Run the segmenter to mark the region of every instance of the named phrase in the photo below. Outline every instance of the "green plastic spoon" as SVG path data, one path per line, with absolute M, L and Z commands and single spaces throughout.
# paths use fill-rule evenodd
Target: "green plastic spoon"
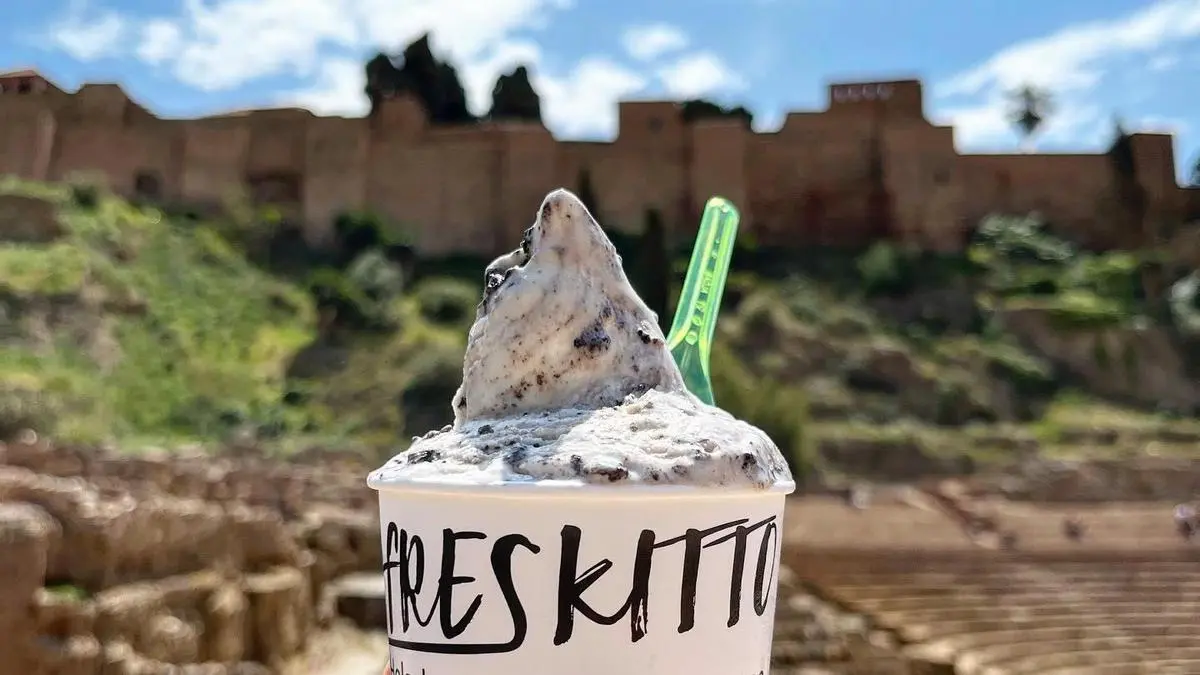
M 711 197 L 706 204 L 674 319 L 666 343 L 681 371 L 686 385 L 693 394 L 709 405 L 714 404 L 709 367 L 710 351 L 739 222 L 739 215 L 732 203 L 721 197 Z

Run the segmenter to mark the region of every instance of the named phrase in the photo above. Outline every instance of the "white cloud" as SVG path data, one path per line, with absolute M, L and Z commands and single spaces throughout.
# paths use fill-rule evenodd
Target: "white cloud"
M 485 58 L 510 38 L 513 31 L 544 26 L 548 13 L 567 6 L 568 0 L 491 0 L 486 3 L 462 0 L 185 0 L 182 15 L 152 18 L 143 28 L 138 53 L 147 63 L 167 65 L 181 82 L 205 91 L 228 90 L 262 78 L 278 76 L 317 77 L 323 60 L 331 56 L 358 56 L 372 48 L 398 49 L 423 33 L 432 33 L 433 46 L 461 67 L 470 67 L 476 59 Z M 176 47 L 170 55 L 164 45 Z
M 965 145 L 996 144 L 1007 138 L 1010 142 L 1016 138 L 1007 119 L 1006 93 L 1027 84 L 1047 89 L 1055 98 L 1055 110 L 1040 137 L 1045 140 L 1082 141 L 1102 138 L 1103 118 L 1091 96 L 1097 84 L 1119 65 L 1122 57 L 1141 57 L 1139 63 L 1144 66 L 1163 56 L 1163 51 L 1174 44 L 1200 35 L 1200 3 L 1195 0 L 1160 0 L 1141 10 L 1115 19 L 1073 25 L 1046 36 L 1011 45 L 980 64 L 950 77 L 935 87 L 935 94 L 941 102 L 941 115 L 956 125 L 958 140 Z
M 123 18 L 116 13 L 108 12 L 96 16 L 88 17 L 86 2 L 73 2 L 64 17 L 50 26 L 47 37 L 49 42 L 79 61 L 90 61 L 112 55 L 120 48 L 127 26 Z
M 369 103 L 364 94 L 366 79 L 363 65 L 359 60 L 340 57 L 325 60 L 320 64 L 313 86 L 286 93 L 278 97 L 277 103 L 306 108 L 318 115 L 355 117 L 365 115 L 369 108 Z
M 153 19 L 154 32 L 142 36 L 139 53 L 162 56 L 157 39 L 165 35 L 177 35 L 175 52 L 162 61 L 181 82 L 204 91 L 215 91 L 233 88 L 257 79 L 277 75 L 307 76 L 313 73 L 320 58 L 321 47 L 333 45 L 351 46 L 357 41 L 359 26 L 345 4 L 336 0 L 218 0 L 210 4 L 199 0 L 185 0 L 183 16 Z
M 633 58 L 640 61 L 651 61 L 668 54 L 685 48 L 688 44 L 688 39 L 682 30 L 675 26 L 663 23 L 657 23 L 628 28 L 623 34 L 621 40 L 626 53 Z
M 937 93 L 944 96 L 977 94 L 994 87 L 1010 89 L 1026 84 L 1046 87 L 1057 91 L 1087 89 L 1095 85 L 1104 75 L 1106 62 L 1123 55 L 1153 53 L 1173 43 L 1200 35 L 1200 3 L 1195 0 L 1160 0 L 1147 8 L 1120 18 L 1071 26 L 1045 37 L 1016 44 L 1004 49 L 982 64 L 959 74 L 942 83 Z
M 647 78 L 604 57 L 590 57 L 581 61 L 564 77 L 550 77 L 534 73 L 534 85 L 540 93 L 543 107 L 543 116 L 549 127 L 561 134 L 572 137 L 587 136 L 610 138 L 616 135 L 618 123 L 616 102 L 645 88 L 648 83 Z
M 521 40 L 507 40 L 499 43 L 486 52 L 480 54 L 459 68 L 460 79 L 466 92 L 469 106 L 473 111 L 482 114 L 490 107 L 491 96 L 498 74 L 510 72 L 518 65 L 532 66 L 539 63 L 542 57 L 540 48 L 534 43 Z
M 1010 117 L 1011 105 L 1007 98 L 997 94 L 979 103 L 943 109 L 936 117 L 954 125 L 957 144 L 975 149 L 998 149 L 1011 146 L 1019 137 L 1014 124 Z M 1080 103 L 1067 106 L 1057 106 L 1033 138 L 1036 143 L 1100 142 L 1111 127 L 1111 121 L 1105 117 L 1101 108 L 1093 104 Z
M 1175 54 L 1163 54 L 1155 56 L 1148 61 L 1147 66 L 1151 71 L 1157 72 L 1161 72 L 1173 69 L 1180 64 L 1181 60 L 1179 56 Z
M 160 65 L 172 57 L 180 48 L 183 36 L 178 26 L 174 23 L 159 19 L 146 22 L 141 28 L 136 53 L 139 59 L 151 65 Z
M 1135 124 L 1131 125 L 1132 130 L 1156 133 L 1167 133 L 1179 136 L 1188 134 L 1191 129 L 1191 125 L 1185 120 L 1174 118 L 1150 115 L 1137 119 Z
M 570 71 L 559 76 L 542 73 L 537 66 L 533 66 L 532 82 L 541 97 L 543 118 L 549 128 L 566 137 L 612 138 L 616 135 L 618 124 L 617 100 L 644 89 L 648 82 L 644 77 L 606 58 L 590 57 L 581 61 Z M 305 107 L 320 115 L 360 116 L 367 112 L 368 104 L 362 94 L 365 78 L 361 64 L 355 59 L 326 60 L 322 65 L 315 85 L 308 89 L 288 93 L 281 97 L 280 102 Z M 494 77 L 484 77 L 485 69 L 468 70 L 463 78 L 469 99 L 481 99 L 484 103 L 477 109 L 484 110 L 489 103 Z M 494 58 L 498 63 L 506 59 L 498 53 Z M 520 50 L 513 50 L 512 55 L 521 54 Z
M 586 56 L 567 69 L 550 69 L 537 44 L 517 36 L 519 32 L 546 28 L 554 13 L 570 6 L 571 0 L 343 0 L 185 0 L 179 15 L 154 17 L 140 22 L 133 48 L 140 61 L 167 70 L 183 84 L 207 92 L 227 90 L 281 76 L 299 79 L 304 84 L 274 95 L 274 104 L 301 105 L 321 114 L 360 115 L 366 112 L 362 57 L 377 48 L 395 52 L 423 33 L 429 33 L 434 51 L 457 66 L 472 112 L 486 113 L 496 77 L 520 64 L 529 65 L 542 100 L 544 117 L 554 132 L 570 136 L 612 136 L 616 127 L 616 100 L 645 88 L 647 78 L 600 55 Z
M 758 111 L 754 114 L 752 127 L 755 132 L 762 133 L 772 133 L 780 131 L 786 119 L 786 111 L 779 107 L 775 107 Z
M 518 65 L 530 66 L 533 84 L 541 97 L 544 121 L 557 134 L 568 137 L 612 138 L 617 130 L 617 101 L 645 88 L 648 82 L 646 77 L 607 58 L 593 55 L 582 59 L 567 70 L 551 69 L 537 43 L 510 36 L 517 28 L 535 26 L 545 20 L 544 10 L 565 6 L 558 0 L 542 0 L 538 11 L 532 11 L 539 0 L 499 0 L 491 9 L 506 5 L 515 15 L 507 17 L 496 11 L 491 20 L 460 23 L 450 30 L 454 17 L 475 6 L 471 0 L 461 0 L 462 7 L 445 7 L 460 0 L 444 0 L 437 12 L 431 12 L 426 22 L 410 16 L 402 19 L 413 22 L 392 27 L 402 37 L 395 45 L 401 46 L 428 29 L 433 29 L 431 40 L 436 53 L 456 64 L 471 110 L 479 115 L 485 113 L 490 105 L 492 89 L 499 74 L 510 72 Z M 367 104 L 363 91 L 365 80 L 360 59 L 344 56 L 320 61 L 311 85 L 281 95 L 276 102 L 304 106 L 319 114 L 358 116 L 366 112 Z M 363 38 L 369 41 L 374 33 L 385 32 L 373 25 Z
M 710 52 L 698 52 L 683 56 L 671 63 L 658 69 L 657 74 L 669 96 L 680 98 L 694 98 L 720 91 L 737 90 L 745 85 L 741 77 L 727 66 L 721 58 Z

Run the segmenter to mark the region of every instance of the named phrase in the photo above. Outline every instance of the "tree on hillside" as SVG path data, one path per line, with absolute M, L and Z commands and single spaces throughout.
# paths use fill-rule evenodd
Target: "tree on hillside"
M 684 121 L 689 122 L 704 119 L 739 118 L 743 120 L 748 128 L 752 125 L 753 115 L 745 106 L 725 107 L 711 101 L 700 99 L 692 99 L 684 102 L 681 107 L 681 114 Z
M 365 92 L 370 103 L 370 112 L 375 112 L 386 97 L 394 93 L 394 79 L 397 69 L 389 56 L 381 52 L 374 55 L 365 65 L 366 82 L 365 87 Z
M 512 73 L 499 75 L 492 91 L 492 105 L 487 118 L 494 120 L 508 120 L 542 122 L 539 96 L 531 83 L 529 71 L 525 65 L 517 67 Z
M 1187 179 L 1187 186 L 1200 188 L 1200 157 L 1199 155 L 1192 166 Z
M 1033 147 L 1033 138 L 1053 112 L 1054 104 L 1052 95 L 1048 91 L 1032 85 L 1025 85 L 1008 94 L 1010 108 L 1009 119 L 1016 127 L 1022 138 L 1022 143 L 1026 151 L 1031 151 Z
M 601 218 L 596 201 L 596 196 L 592 182 L 590 171 L 585 168 L 579 172 L 577 184 L 576 195 L 596 220 L 600 222 Z
M 867 209 L 870 228 L 877 237 L 889 237 L 892 233 L 892 216 L 891 197 L 887 188 L 886 169 L 881 131 L 877 123 L 873 128 L 868 144 L 867 180 L 869 187 L 867 195 Z
M 407 46 L 399 58 L 382 53 L 375 54 L 365 65 L 366 77 L 365 91 L 371 103 L 371 111 L 375 112 L 383 100 L 405 93 L 415 96 L 424 106 L 433 124 L 459 124 L 473 122 L 474 118 L 468 110 L 465 91 L 453 65 L 438 59 L 432 54 L 428 33 Z
M 641 286 L 638 290 L 649 307 L 657 314 L 660 326 L 665 333 L 669 328 L 668 324 L 674 318 L 668 315 L 670 299 L 670 278 L 671 268 L 665 226 L 661 215 L 657 209 L 647 209 L 645 216 L 644 227 L 640 244 L 641 254 Z
M 1116 207 L 1109 215 L 1118 235 L 1123 239 L 1122 244 L 1134 248 L 1149 243 L 1142 240 L 1142 236 L 1148 209 L 1148 197 L 1140 178 L 1133 146 L 1133 139 L 1119 119 L 1114 122 L 1114 139 L 1107 154 L 1112 173 L 1113 196 Z

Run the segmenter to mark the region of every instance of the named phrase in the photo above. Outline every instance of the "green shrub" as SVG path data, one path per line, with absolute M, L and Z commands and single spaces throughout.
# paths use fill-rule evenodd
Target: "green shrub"
M 726 345 L 718 341 L 713 344 L 711 359 L 711 376 L 716 404 L 737 417 L 757 426 L 769 435 L 786 457 L 798 482 L 814 469 L 814 452 L 806 429 L 809 419 L 806 397 L 800 389 L 764 379 L 755 378 Z
M 1190 335 L 1200 335 L 1200 272 L 1193 272 L 1175 282 L 1172 286 L 1169 293 L 1169 305 L 1174 325 L 1184 333 Z
M 454 278 L 434 278 L 421 282 L 412 291 L 422 318 L 434 324 L 461 329 L 467 327 L 473 322 L 480 295 L 479 289 L 471 284 Z
M 461 356 L 455 352 L 439 352 L 435 350 L 429 353 L 415 367 L 401 393 L 400 402 L 403 413 L 405 436 L 419 435 L 453 422 L 452 399 L 462 378 L 463 369 Z
M 306 282 L 306 287 L 316 302 L 318 308 L 324 311 L 332 311 L 338 325 L 355 330 L 372 331 L 384 331 L 393 329 L 395 325 L 388 306 L 372 299 L 360 288 L 336 269 L 327 267 L 319 269 L 310 274 Z
M 9 383 L 0 383 L 0 442 L 11 439 L 24 430 L 31 429 L 44 435 L 53 433 L 55 420 L 59 410 L 59 404 L 39 391 Z
M 366 297 L 377 303 L 389 303 L 399 297 L 404 288 L 405 276 L 403 268 L 397 263 L 388 259 L 380 248 L 373 248 L 363 252 L 351 262 L 346 271 L 347 280 L 361 290 Z
M 906 258 L 891 242 L 881 241 L 872 245 L 855 263 L 861 278 L 866 295 L 900 295 L 911 288 L 911 277 Z
M 1000 344 L 990 344 L 985 354 L 989 370 L 992 375 L 1011 383 L 1018 395 L 1023 398 L 1044 398 L 1052 395 L 1059 389 L 1059 384 L 1050 365 L 1043 360 L 1026 354 L 1017 347 Z
M 1122 325 L 1132 318 L 1128 308 L 1118 302 L 1099 296 L 1093 292 L 1077 290 L 1060 294 L 1046 307 L 1054 324 L 1063 329 L 1103 329 Z
M 409 238 L 404 230 L 377 213 L 369 211 L 355 211 L 338 214 L 335 218 L 333 225 L 336 245 L 340 253 L 341 264 L 348 264 L 370 249 L 379 248 L 387 249 L 394 246 L 402 246 L 410 243 Z
M 70 200 L 76 206 L 85 210 L 93 210 L 99 207 L 104 190 L 98 181 L 90 177 L 82 176 L 73 178 L 69 183 Z

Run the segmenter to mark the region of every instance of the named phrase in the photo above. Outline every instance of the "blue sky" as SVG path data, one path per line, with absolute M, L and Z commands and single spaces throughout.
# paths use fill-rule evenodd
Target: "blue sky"
M 532 64 L 549 126 L 561 138 L 611 138 L 615 133 L 617 99 L 703 96 L 749 105 L 764 131 L 777 127 L 785 110 L 823 107 L 827 81 L 919 76 L 925 81 L 928 115 L 937 122 L 954 123 L 962 151 L 1012 151 L 1018 142 L 1005 118 L 1004 93 L 1025 81 L 1045 87 L 1056 94 L 1056 111 L 1037 142 L 1045 150 L 1097 150 L 1107 142 L 1115 113 L 1132 127 L 1176 133 L 1179 165 L 1191 164 L 1200 149 L 1200 0 L 905 0 L 660 0 L 656 3 L 585 0 L 45 0 L 0 2 L 0 69 L 34 66 L 66 88 L 87 81 L 118 81 L 136 99 L 164 116 L 188 116 L 238 108 L 300 104 L 326 114 L 361 114 L 363 109 L 361 61 L 372 50 L 397 48 L 424 31 L 433 31 L 435 48 L 458 64 L 474 108 L 484 108 L 496 75 L 521 62 Z

